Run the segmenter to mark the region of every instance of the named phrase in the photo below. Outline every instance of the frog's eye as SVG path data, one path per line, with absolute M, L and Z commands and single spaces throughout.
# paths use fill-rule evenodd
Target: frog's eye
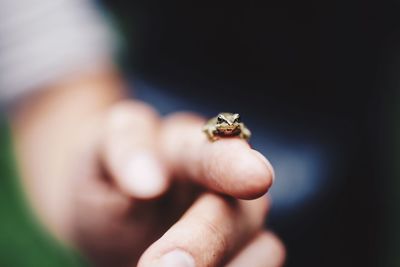
M 239 114 L 234 120 L 235 123 L 240 123 L 241 121 Z
M 217 122 L 219 123 L 223 123 L 225 120 L 221 117 L 217 117 Z

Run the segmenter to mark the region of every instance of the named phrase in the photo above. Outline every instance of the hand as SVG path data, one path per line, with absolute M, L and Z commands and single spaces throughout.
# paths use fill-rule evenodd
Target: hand
M 45 137 L 49 149 L 42 151 L 43 157 L 37 160 L 34 169 L 27 164 L 26 145 L 43 139 L 42 135 L 32 139 L 26 138 L 28 129 L 19 134 L 19 149 L 25 171 L 34 177 L 41 173 L 50 173 L 45 180 L 40 181 L 40 186 L 55 179 L 60 183 L 40 189 L 42 198 L 34 200 L 43 209 L 41 213 L 50 223 L 50 229 L 60 233 L 61 238 L 77 245 L 98 266 L 123 266 L 132 265 L 140 259 L 139 266 L 151 266 L 168 263 L 172 266 L 185 266 L 179 260 L 199 266 L 218 266 L 228 263 L 232 266 L 280 266 L 284 256 L 282 245 L 272 234 L 263 231 L 262 227 L 267 208 L 267 201 L 263 196 L 272 183 L 273 171 L 267 160 L 240 139 L 225 139 L 211 144 L 201 132 L 203 120 L 193 115 L 177 114 L 161 120 L 151 108 L 142 103 L 129 101 L 116 104 L 96 112 L 90 112 L 90 117 L 80 111 L 78 120 L 60 120 L 65 124 L 58 128 L 47 123 L 53 120 L 42 120 L 43 129 L 47 129 L 54 138 Z M 72 136 L 65 136 L 64 127 L 73 130 Z M 57 190 L 57 201 L 49 199 L 56 194 L 46 190 Z M 253 199 L 257 200 L 235 200 L 234 198 Z M 60 140 L 66 141 L 59 149 Z M 36 169 L 43 166 L 44 172 Z M 54 159 L 57 164 L 50 164 Z

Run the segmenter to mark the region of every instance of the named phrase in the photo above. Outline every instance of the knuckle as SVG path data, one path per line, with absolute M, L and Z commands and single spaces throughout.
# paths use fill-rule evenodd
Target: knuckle
M 159 117 L 159 114 L 156 109 L 151 106 L 148 104 L 141 101 L 133 101 L 135 102 L 131 102 L 131 108 L 130 106 L 131 111 L 136 113 L 140 115 L 145 115 L 148 117 L 153 118 L 155 119 Z
M 147 104 L 137 101 L 124 100 L 118 103 L 111 107 L 108 111 L 106 122 L 107 126 L 112 129 L 117 130 L 128 128 L 134 125 L 138 125 L 155 124 L 159 120 L 159 116 L 156 110 Z
M 216 223 L 207 218 L 201 217 L 200 219 L 199 217 L 201 227 L 203 228 L 202 231 L 205 237 L 209 238 L 212 242 L 214 244 L 208 244 L 213 246 L 217 251 L 221 251 L 227 249 L 227 248 L 229 244 L 227 236 L 221 231 Z
M 165 121 L 168 123 L 185 123 L 190 122 L 199 123 L 203 123 L 204 121 L 204 119 L 195 113 L 189 112 L 174 112 L 165 117 Z

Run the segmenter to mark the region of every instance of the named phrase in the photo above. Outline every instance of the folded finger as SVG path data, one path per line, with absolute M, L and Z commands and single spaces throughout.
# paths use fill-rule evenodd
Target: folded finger
M 239 198 L 248 199 L 259 197 L 267 192 L 272 183 L 274 174 L 271 166 L 267 159 L 257 151 L 252 149 L 245 141 L 238 138 L 222 138 L 214 142 L 209 141 L 201 130 L 205 120 L 193 115 L 183 114 L 177 114 L 169 117 L 164 121 L 160 136 L 162 152 L 165 159 L 172 172 L 181 177 L 188 177 L 205 186 L 213 190 Z
M 206 193 L 198 199 L 182 218 L 165 233 L 162 237 L 146 250 L 139 262 L 139 267 L 155 266 L 200 267 L 205 266 L 210 267 L 215 266 L 219 266 L 228 260 L 230 256 L 242 246 L 258 232 L 262 226 L 267 207 L 267 202 L 265 198 L 249 201 L 228 199 L 214 194 Z
M 112 108 L 109 112 L 105 126 L 106 128 L 101 152 L 101 156 L 106 168 L 116 183 L 123 191 L 131 196 L 144 199 L 156 197 L 165 191 L 168 185 L 168 173 L 161 160 L 158 151 L 158 134 L 160 121 L 156 112 L 146 104 L 140 102 L 126 101 Z

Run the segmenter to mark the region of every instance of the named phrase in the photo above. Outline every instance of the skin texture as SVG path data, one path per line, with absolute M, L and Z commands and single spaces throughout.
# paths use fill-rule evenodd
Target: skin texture
M 188 264 L 199 266 L 221 266 L 228 263 L 234 266 L 245 266 L 237 263 L 253 266 L 254 258 L 245 255 L 260 255 L 260 261 L 270 254 L 261 266 L 281 266 L 284 258 L 284 250 L 280 241 L 274 236 L 265 232 L 262 227 L 268 208 L 268 201 L 265 196 L 273 181 L 273 170 L 267 159 L 239 138 L 222 139 L 217 142 L 210 142 L 201 130 L 205 119 L 193 114 L 183 113 L 172 114 L 162 119 L 153 108 L 142 102 L 124 99 L 123 86 L 114 71 L 107 68 L 101 73 L 77 76 L 53 85 L 19 105 L 11 115 L 17 158 L 24 187 L 32 207 L 43 224 L 61 241 L 77 248 L 92 261 L 95 266 L 165 266 L 183 259 Z

